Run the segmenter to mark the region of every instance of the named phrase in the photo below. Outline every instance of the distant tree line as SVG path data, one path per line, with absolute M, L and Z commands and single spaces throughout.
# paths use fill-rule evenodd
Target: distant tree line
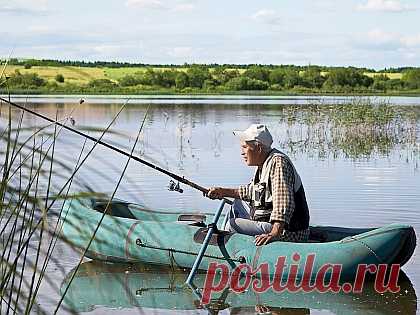
M 117 82 L 121 87 L 150 86 L 181 89 L 192 88 L 203 89 L 207 91 L 273 90 L 277 91 L 294 89 L 303 91 L 308 90 L 318 90 L 338 92 L 347 92 L 362 91 L 360 92 L 416 89 L 420 88 L 420 69 L 412 69 L 404 71 L 401 79 L 390 79 L 386 74 L 377 74 L 373 77 L 365 75 L 363 70 L 352 68 L 335 68 L 325 72 L 317 66 L 306 67 L 303 71 L 292 67 L 282 67 L 252 66 L 241 72 L 236 69 L 220 66 L 212 68 L 196 65 L 183 70 L 157 70 L 149 68 L 144 72 L 139 72 L 133 75 L 126 75 Z
M 419 68 L 413 67 L 392 67 L 388 68 L 385 68 L 376 72 L 381 73 L 400 73 L 404 72 L 408 70 L 414 70 Z
M 63 75 L 57 74 L 54 79 L 49 81 L 39 76 L 35 73 L 22 73 L 18 70 L 9 77 L 6 84 L 1 87 L 4 91 L 5 86 L 13 90 L 25 89 L 55 92 L 141 93 L 147 91 L 170 91 L 184 93 L 194 92 L 225 93 L 233 91 L 258 91 L 304 93 L 372 93 L 394 91 L 411 91 L 420 89 L 420 68 L 412 68 L 402 71 L 402 79 L 390 79 L 386 74 L 376 73 L 373 77 L 366 75 L 366 69 L 355 68 L 351 67 L 343 68 L 336 67 L 327 69 L 323 67 L 315 66 L 300 67 L 250 65 L 243 69 L 224 66 L 191 65 L 190 67 L 158 69 L 147 66 L 145 70 L 124 76 L 117 81 L 106 79 L 94 79 L 85 84 L 67 83 Z
M 115 62 L 111 61 L 79 61 L 63 60 L 41 59 L 42 60 L 34 59 L 23 59 L 11 58 L 7 64 L 12 65 L 23 66 L 28 69 L 34 66 L 52 66 L 57 67 L 64 66 L 87 67 L 107 67 L 111 68 L 132 67 L 142 67 L 146 65 L 142 63 Z M 3 59 L 2 62 L 6 62 Z
M 158 64 L 136 63 L 109 61 L 88 61 L 66 60 L 40 59 L 25 59 L 11 58 L 8 62 L 9 65 L 23 66 L 29 68 L 35 66 L 53 66 L 57 67 L 64 66 L 87 67 L 100 67 L 119 68 L 142 67 L 165 68 L 180 68 L 189 67 L 195 65 L 186 63 L 182 64 Z M 242 69 L 247 69 L 254 66 L 263 66 L 258 64 L 224 64 L 210 63 L 212 64 L 201 65 L 210 68 L 224 67 Z M 262 65 L 265 67 L 270 69 L 279 68 L 293 68 L 297 70 L 303 70 L 308 66 L 286 65 L 271 65 Z M 324 71 L 328 71 L 336 67 L 318 66 L 312 66 Z M 366 68 L 357 68 L 366 72 L 375 72 L 375 70 Z M 4 63 L 7 61 L 0 58 L 0 63 Z

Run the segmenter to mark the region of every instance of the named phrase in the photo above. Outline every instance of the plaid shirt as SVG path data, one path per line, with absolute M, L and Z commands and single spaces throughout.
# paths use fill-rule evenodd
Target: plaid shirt
M 294 183 L 295 179 L 293 167 L 287 159 L 287 158 L 280 156 L 273 157 L 273 162 L 270 172 L 270 174 L 273 207 L 270 217 L 270 222 L 278 221 L 287 224 L 289 223 L 295 209 L 294 192 Z M 240 199 L 250 202 L 252 197 L 251 198 L 250 184 L 239 187 L 239 193 Z

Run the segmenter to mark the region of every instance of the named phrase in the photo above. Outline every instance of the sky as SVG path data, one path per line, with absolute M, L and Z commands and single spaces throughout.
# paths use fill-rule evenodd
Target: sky
M 287 64 L 304 65 L 313 64 L 331 66 L 353 66 L 379 69 L 404 66 L 420 66 L 420 1 L 414 0 L 252 0 L 82 0 L 0 0 L 0 57 L 34 58 L 93 61 L 97 60 L 134 62 L 156 64 L 210 63 L 249 64 Z

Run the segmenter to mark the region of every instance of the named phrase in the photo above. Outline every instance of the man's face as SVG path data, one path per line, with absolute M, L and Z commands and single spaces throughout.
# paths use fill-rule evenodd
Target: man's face
M 244 160 L 245 163 L 249 166 L 258 166 L 258 160 L 259 154 L 258 156 L 257 148 L 251 145 L 250 145 L 243 141 L 242 140 L 240 144 L 241 146 L 241 155 Z

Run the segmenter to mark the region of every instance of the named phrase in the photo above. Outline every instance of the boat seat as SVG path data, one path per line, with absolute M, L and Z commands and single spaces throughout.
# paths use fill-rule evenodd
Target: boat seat
M 128 207 L 127 203 L 112 201 L 110 204 L 110 209 L 108 209 L 107 214 L 112 216 L 131 219 L 136 219 L 136 218 L 132 213 Z M 103 202 L 99 201 L 95 201 L 93 205 L 93 209 L 99 212 L 104 213 L 107 205 L 108 203 L 107 201 Z
M 234 234 L 230 232 L 222 230 L 218 230 L 213 233 L 209 243 L 209 245 L 219 246 L 219 241 L 225 244 L 229 241 L 229 238 Z M 202 245 L 207 235 L 208 230 L 208 226 L 200 229 L 195 233 L 193 238 L 194 242 Z
M 181 223 L 193 226 L 204 227 L 206 226 L 205 222 L 206 218 L 206 215 L 198 214 L 182 214 L 178 216 L 177 221 L 179 223 Z

